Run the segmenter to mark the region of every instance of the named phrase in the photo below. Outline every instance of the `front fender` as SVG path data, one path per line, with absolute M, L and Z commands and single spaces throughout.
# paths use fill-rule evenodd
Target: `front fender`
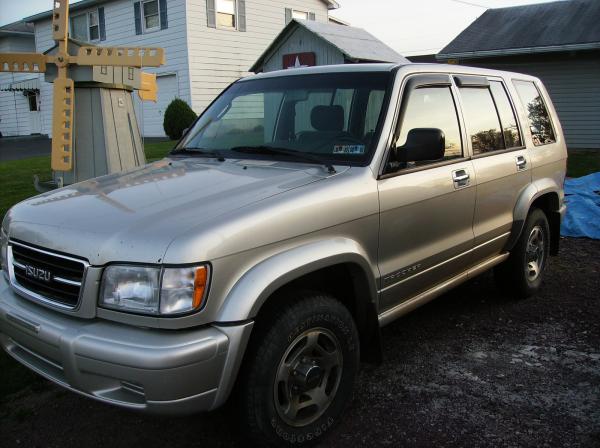
M 259 263 L 246 272 L 231 289 L 224 302 L 217 317 L 216 322 L 231 322 L 242 321 L 254 318 L 269 296 L 278 289 L 291 281 L 323 268 L 344 263 L 352 263 L 359 266 L 364 272 L 368 283 L 369 299 L 375 304 L 377 299 L 376 276 L 376 266 L 370 262 L 366 252 L 356 241 L 340 237 L 309 243 L 275 255 Z

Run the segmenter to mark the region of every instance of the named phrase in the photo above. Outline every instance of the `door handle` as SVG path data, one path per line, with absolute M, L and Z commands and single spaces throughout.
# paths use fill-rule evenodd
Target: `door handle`
M 455 188 L 460 188 L 468 186 L 470 182 L 470 176 L 466 170 L 462 169 L 460 170 L 453 171 L 452 175 L 452 179 L 454 183 Z
M 519 170 L 521 170 L 525 169 L 527 165 L 527 161 L 525 157 L 523 156 L 517 156 L 516 159 L 516 165 Z

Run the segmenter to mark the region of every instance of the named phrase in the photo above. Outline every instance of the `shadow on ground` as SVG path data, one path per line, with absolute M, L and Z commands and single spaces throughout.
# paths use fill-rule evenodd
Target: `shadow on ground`
M 341 423 L 321 446 L 330 447 L 365 446 L 547 446 L 600 447 L 600 241 L 563 239 L 561 257 L 553 260 L 542 290 L 537 297 L 524 301 L 512 300 L 496 290 L 491 274 L 486 274 L 383 329 L 385 361 L 381 367 L 363 366 L 357 386 L 354 403 Z M 153 417 L 116 409 L 64 391 L 44 381 L 37 381 L 34 386 L 8 397 L 0 406 L 0 433 L 3 446 L 89 447 L 118 446 L 170 447 L 187 446 L 249 446 L 239 432 L 239 424 L 232 409 L 182 418 Z

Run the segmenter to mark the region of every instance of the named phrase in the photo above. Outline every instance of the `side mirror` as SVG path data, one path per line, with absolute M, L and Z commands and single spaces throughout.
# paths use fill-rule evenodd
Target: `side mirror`
M 438 160 L 444 158 L 445 148 L 445 136 L 442 130 L 435 128 L 416 128 L 409 131 L 406 142 L 403 146 L 396 148 L 396 160 L 400 162 L 412 162 Z

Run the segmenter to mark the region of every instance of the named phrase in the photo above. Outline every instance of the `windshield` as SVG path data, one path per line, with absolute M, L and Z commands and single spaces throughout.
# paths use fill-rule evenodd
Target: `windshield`
M 310 155 L 317 159 L 327 160 L 335 163 L 365 165 L 370 161 L 377 140 L 391 72 L 354 72 L 286 76 L 237 82 L 224 92 L 202 115 L 176 149 L 188 148 L 233 158 L 247 157 L 249 153 L 254 157 L 277 159 L 283 156 Z

